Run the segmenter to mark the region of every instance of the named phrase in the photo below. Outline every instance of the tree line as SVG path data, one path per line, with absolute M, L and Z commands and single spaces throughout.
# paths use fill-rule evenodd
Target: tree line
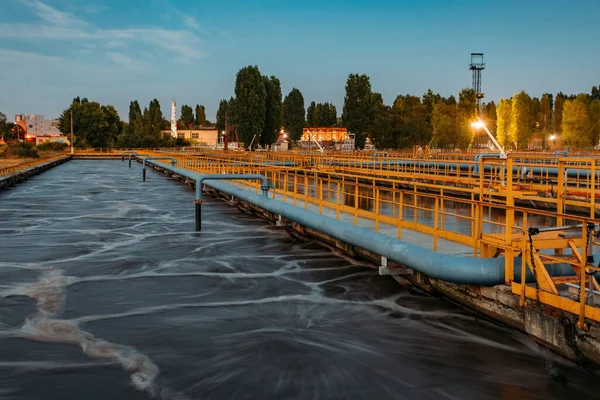
M 65 135 L 70 135 L 71 129 L 71 116 L 72 114 L 74 139 L 76 147 L 94 147 L 98 148 L 111 147 L 126 147 L 130 148 L 153 147 L 168 147 L 190 145 L 187 141 L 181 138 L 172 138 L 171 134 L 161 132 L 170 129 L 170 123 L 163 115 L 159 101 L 154 98 L 143 111 L 137 99 L 130 102 L 128 118 L 127 122 L 121 121 L 117 111 L 112 105 L 104 105 L 84 98 L 76 97 L 68 108 L 63 111 L 59 119 L 59 130 Z M 178 122 L 179 126 L 195 128 L 211 124 L 206 118 L 205 108 L 201 105 L 197 105 L 194 112 L 190 106 L 183 104 Z
M 541 98 L 531 97 L 523 91 L 508 99 L 501 99 L 496 107 L 493 102 L 489 103 L 484 113 L 487 120 L 491 121 L 499 143 L 508 149 L 520 149 L 526 147 L 529 139 L 535 136 L 541 137 L 545 142 L 547 135 L 554 135 L 555 140 L 559 140 L 566 146 L 580 148 L 588 148 L 597 145 L 600 138 L 600 87 L 593 86 L 590 94 L 566 95 L 560 92 L 555 95 L 548 93 L 543 94 Z

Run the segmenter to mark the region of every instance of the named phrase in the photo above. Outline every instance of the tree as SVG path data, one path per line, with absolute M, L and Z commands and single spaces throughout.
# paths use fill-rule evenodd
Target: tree
M 274 76 L 268 77 L 263 75 L 263 82 L 266 92 L 264 126 L 260 142 L 263 145 L 269 145 L 273 143 L 278 139 L 282 123 L 282 98 L 281 87 L 279 79 Z
M 501 99 L 496 110 L 496 136 L 497 140 L 502 147 L 507 148 L 511 148 L 516 146 L 516 142 L 510 132 L 510 129 L 512 117 L 512 99 Z
M 433 135 L 431 144 L 438 148 L 452 148 L 459 147 L 463 148 L 468 147 L 470 141 L 461 126 L 460 122 L 458 105 L 450 104 L 443 102 L 438 102 L 434 107 L 432 115 L 432 121 Z
M 594 99 L 590 102 L 589 109 L 589 113 L 590 125 L 592 140 L 593 144 L 596 145 L 600 144 L 600 99 Z
M 575 100 L 566 100 L 564 103 L 562 119 L 562 129 L 563 142 L 569 146 L 580 147 L 589 147 L 594 145 L 595 141 L 592 132 L 592 127 L 590 120 L 588 106 L 588 100 L 586 95 L 579 95 Z
M 291 140 L 297 141 L 302 137 L 303 129 L 305 122 L 305 112 L 304 99 L 302 93 L 294 87 L 285 98 L 283 104 L 283 119 L 285 128 L 289 135 Z
M 381 93 L 373 93 L 373 121 L 370 130 L 373 142 L 378 148 L 391 148 L 395 145 L 393 136 L 392 121 L 392 114 L 391 107 L 384 104 Z
M 457 105 L 458 109 L 457 118 L 461 133 L 460 137 L 455 146 L 457 147 L 466 148 L 472 143 L 475 133 L 471 125 L 471 123 L 477 120 L 479 113 L 476 94 L 475 90 L 471 88 L 463 89 L 459 92 L 459 100 Z
M 4 138 L 7 142 L 8 141 L 14 138 L 15 134 L 13 132 L 14 124 L 8 121 L 6 116 L 4 113 L 0 112 L 0 138 Z
M 355 134 L 355 145 L 360 148 L 364 147 L 365 140 L 368 133 L 368 129 L 371 127 L 373 118 L 373 102 L 370 79 L 367 75 L 350 74 L 347 79 L 342 118 L 343 122 L 350 132 Z
M 533 132 L 537 132 L 541 131 L 541 125 L 539 122 L 540 115 L 541 109 L 541 105 L 540 100 L 536 97 L 534 97 L 531 102 L 530 112 L 531 116 L 530 115 L 532 133 Z
M 227 100 L 226 99 L 222 99 L 219 104 L 219 105 L 216 116 L 216 128 L 219 132 L 225 131 L 226 127 L 226 122 L 228 110 L 228 106 L 229 104 Z
M 565 95 L 561 92 L 556 95 L 554 103 L 553 122 L 553 128 L 555 133 L 562 134 L 562 125 L 563 107 L 565 99 Z
M 122 132 L 122 124 L 115 108 L 111 105 L 103 106 L 96 102 L 91 102 L 86 99 L 75 98 L 73 102 L 69 108 L 63 111 L 59 119 L 59 129 L 64 134 L 70 133 L 71 125 L 71 112 L 73 117 L 73 127 L 75 140 L 75 144 L 81 147 L 89 146 L 99 148 L 111 147 L 116 144 L 118 135 Z
M 186 128 L 187 128 L 191 125 L 193 125 L 195 120 L 193 112 L 193 110 L 190 106 L 186 105 L 182 105 L 181 110 L 181 116 L 179 120 L 182 125 Z
M 337 125 L 337 110 L 334 104 L 326 103 L 325 104 L 325 109 L 327 110 L 325 120 L 324 118 L 323 125 L 326 126 L 333 126 Z
M 196 105 L 195 110 L 195 124 L 198 126 L 204 126 L 207 124 L 205 107 L 202 105 Z
M 137 129 L 136 125 L 136 121 L 138 121 L 142 117 L 142 113 L 141 108 L 138 101 L 136 100 L 131 102 L 130 101 L 129 114 L 129 119 L 128 121 L 129 125 L 129 129 L 132 131 L 129 133 L 135 133 Z
M 442 98 L 439 93 L 434 93 L 431 89 L 427 89 L 429 90 L 422 96 L 422 103 L 427 111 L 427 122 L 430 126 L 431 131 L 432 129 L 432 117 L 434 108 L 437 103 L 442 100 Z
M 538 123 L 541 131 L 545 133 L 552 131 L 552 123 L 553 101 L 553 95 L 549 93 L 546 93 L 542 95 L 540 102 L 540 109 L 538 117 Z
M 491 101 L 492 102 L 486 103 L 482 106 L 482 118 L 490 131 L 494 134 L 496 134 L 497 127 L 496 126 L 496 114 L 497 114 L 495 102 Z
M 591 100 L 600 100 L 600 85 L 598 86 L 593 86 L 591 90 Z
M 531 136 L 533 131 L 532 127 L 533 127 L 531 111 L 532 101 L 528 94 L 524 90 L 519 93 L 514 95 L 512 99 L 512 115 L 510 127 L 511 136 L 519 149 L 527 147 L 528 140 Z
M 312 101 L 307 109 L 306 121 L 308 126 L 310 127 L 314 127 L 319 126 L 319 122 L 315 120 L 316 105 L 314 101 Z
M 258 144 L 265 125 L 266 101 L 266 90 L 258 66 L 248 66 L 239 70 L 237 74 L 235 87 L 237 123 L 241 140 L 245 146 L 250 146 L 251 143 Z
M 428 115 L 426 106 L 422 104 L 420 98 L 416 96 L 406 95 L 399 95 L 395 100 L 392 109 L 392 124 L 394 133 L 395 147 L 402 148 L 407 148 L 418 144 L 424 145 L 430 142 L 432 138 L 432 132 L 431 125 L 427 119 Z

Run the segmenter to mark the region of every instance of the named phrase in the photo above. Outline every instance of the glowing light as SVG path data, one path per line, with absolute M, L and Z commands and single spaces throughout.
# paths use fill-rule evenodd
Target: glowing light
M 473 128 L 480 129 L 484 127 L 484 125 L 482 121 L 478 120 L 471 123 L 471 125 Z
M 556 138 L 556 134 L 555 136 L 554 134 L 550 136 L 550 140 L 554 141 Z

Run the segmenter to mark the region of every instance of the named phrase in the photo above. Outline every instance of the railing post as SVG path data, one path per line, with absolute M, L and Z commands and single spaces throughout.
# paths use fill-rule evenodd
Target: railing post
M 400 191 L 399 208 L 397 220 L 397 239 L 400 240 L 402 236 L 402 231 L 403 211 L 403 191 Z
M 354 219 L 354 225 L 357 225 L 358 223 L 358 218 L 359 198 L 359 193 L 358 180 L 358 176 L 356 179 L 355 190 Z
M 305 172 L 304 178 L 305 176 L 305 182 L 304 189 L 305 192 L 304 207 L 306 211 L 308 208 L 308 190 L 309 192 L 308 183 L 308 176 Z
M 374 207 L 375 215 L 375 231 L 378 232 L 379 230 L 379 197 L 380 193 L 379 192 L 379 188 L 375 188 L 375 203 Z
M 438 233 L 439 208 L 439 203 L 440 199 L 439 197 L 435 197 L 434 208 L 434 230 L 433 247 L 433 251 L 437 251 Z
M 340 196 L 341 190 L 341 185 L 338 181 L 337 186 L 336 206 L 336 219 L 339 220 L 340 216 L 340 206 L 341 200 Z

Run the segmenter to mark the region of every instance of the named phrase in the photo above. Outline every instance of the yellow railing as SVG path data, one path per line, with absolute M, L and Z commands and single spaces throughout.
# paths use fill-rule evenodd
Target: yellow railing
M 61 154 L 48 157 L 41 158 L 25 162 L 10 167 L 2 168 L 0 170 L 0 175 L 9 175 L 24 169 L 32 167 L 48 162 L 56 160 L 62 158 L 66 156 L 66 154 L 62 153 Z

